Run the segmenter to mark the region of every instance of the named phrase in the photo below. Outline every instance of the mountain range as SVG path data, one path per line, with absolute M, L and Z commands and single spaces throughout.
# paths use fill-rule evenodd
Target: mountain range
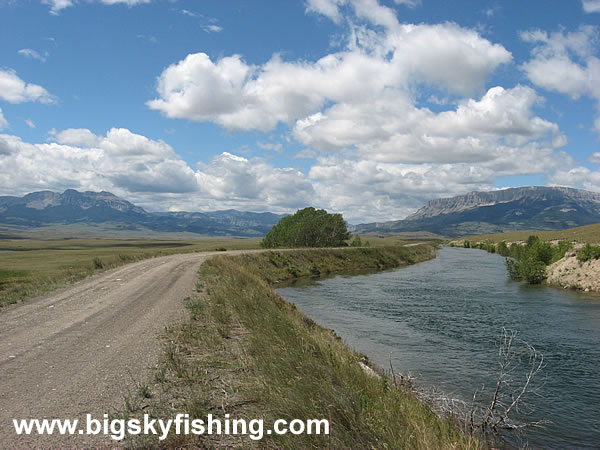
M 374 232 L 381 234 L 416 232 L 427 232 L 450 237 L 513 231 L 557 230 L 596 223 L 600 223 L 600 193 L 561 187 L 520 187 L 487 192 L 473 192 L 456 197 L 431 200 L 423 207 L 403 220 L 355 225 L 349 228 L 354 233 Z M 263 237 L 283 216 L 267 212 L 260 213 L 231 210 L 208 212 L 166 212 L 152 213 L 108 192 L 80 192 L 70 189 L 62 193 L 48 191 L 34 192 L 21 197 L 8 196 L 0 197 L 0 224 L 26 229 L 50 226 L 80 224 L 85 225 L 110 223 L 113 229 L 135 231 L 184 232 L 213 236 Z
M 413 214 L 402 220 L 378 223 L 361 224 L 352 228 L 355 233 L 377 232 L 382 233 L 392 233 L 425 231 L 451 237 L 514 231 L 531 231 L 558 230 L 596 223 L 600 223 L 600 193 L 561 187 L 536 187 L 513 188 L 486 192 L 473 192 L 460 196 L 432 200 Z
M 120 230 L 142 231 L 149 230 L 159 232 L 184 232 L 215 236 L 229 236 L 252 237 L 264 236 L 283 216 L 267 212 L 263 213 L 245 212 L 234 210 L 207 212 L 174 212 L 152 213 L 108 192 L 80 192 L 70 189 L 62 193 L 48 191 L 34 192 L 21 197 L 6 196 L 0 197 L 0 223 L 27 229 L 52 225 L 113 223 Z

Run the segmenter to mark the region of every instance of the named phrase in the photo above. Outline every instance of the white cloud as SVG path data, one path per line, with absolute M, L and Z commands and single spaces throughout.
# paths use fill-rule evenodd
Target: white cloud
M 582 3 L 583 8 L 586 13 L 600 13 L 600 0 L 583 0 Z
M 314 188 L 303 173 L 295 169 L 289 168 L 276 168 L 262 160 L 258 158 L 251 160 L 225 152 L 220 155 L 214 157 L 209 164 L 199 164 L 197 175 L 199 184 L 203 193 L 211 198 L 229 201 L 248 201 L 252 203 L 276 207 L 295 208 L 309 205 L 314 198 Z
M 577 31 L 566 33 L 560 31 L 549 34 L 539 30 L 520 33 L 523 40 L 534 45 L 532 52 L 533 58 L 524 64 L 522 68 L 530 80 L 537 85 L 546 89 L 564 93 L 576 98 L 582 95 L 590 95 L 600 100 L 600 83 L 595 82 L 600 76 L 600 60 L 594 56 L 594 45 L 598 38 L 598 30 L 591 26 L 581 26 Z
M 27 48 L 25 48 L 20 50 L 19 49 L 18 53 L 28 58 L 36 59 L 37 60 L 41 62 L 46 62 L 47 58 L 47 52 L 44 56 L 35 50 Z
M 596 164 L 600 164 L 600 152 L 595 152 L 589 159 L 590 161 Z
M 597 56 L 598 28 L 590 26 L 581 26 L 577 31 L 569 32 L 558 31 L 550 34 L 539 30 L 528 31 L 521 34 L 523 40 L 534 45 L 532 52 L 532 59 L 521 66 L 526 75 L 534 84 L 548 90 L 568 95 L 574 99 L 584 96 L 594 99 L 600 110 L 600 60 Z
M 103 136 L 97 135 L 86 129 L 70 129 L 59 132 L 51 131 L 51 142 L 39 144 L 28 143 L 15 136 L 0 134 L 0 185 L 3 194 L 17 195 L 45 189 L 59 191 L 70 188 L 82 190 L 106 190 L 122 196 L 151 210 L 202 210 L 228 207 L 255 210 L 289 211 L 297 207 L 309 205 L 315 196 L 312 184 L 300 170 L 289 168 L 277 168 L 259 158 L 248 159 L 227 153 L 216 156 L 208 163 L 199 163 L 196 169 L 191 168 L 166 142 L 153 140 L 125 129 L 113 128 Z
M 1 130 L 8 127 L 8 121 L 4 118 L 3 113 L 1 107 L 0 109 L 0 130 Z
M 147 102 L 149 107 L 160 111 L 170 118 L 183 118 L 196 121 L 213 121 L 230 130 L 271 130 L 280 122 L 290 124 L 320 111 L 323 105 L 329 102 L 343 107 L 370 103 L 374 100 L 387 98 L 390 92 L 400 91 L 410 95 L 411 85 L 428 83 L 453 93 L 466 94 L 482 88 L 488 75 L 500 65 L 511 61 L 511 54 L 500 45 L 491 43 L 473 31 L 461 28 L 454 24 L 437 25 L 406 25 L 393 32 L 372 36 L 367 40 L 357 37 L 348 50 L 328 55 L 315 62 L 285 62 L 277 55 L 262 66 L 248 65 L 238 54 L 213 61 L 204 53 L 190 54 L 183 60 L 168 67 L 158 78 L 157 87 L 158 98 Z
M 340 23 L 342 20 L 342 15 L 339 9 L 340 6 L 348 2 L 345 0 L 306 0 L 306 12 L 312 12 L 324 15 L 336 23 Z
M 432 198 L 465 193 L 469 191 L 493 188 L 494 174 L 492 170 L 470 165 L 458 164 L 421 164 L 417 165 L 381 163 L 368 160 L 349 161 L 338 157 L 320 159 L 310 170 L 309 176 L 315 183 L 316 189 L 325 206 L 333 210 L 344 211 L 344 217 L 352 222 L 389 220 L 393 218 L 399 219 L 413 212 L 420 207 L 428 200 Z
M 197 14 L 191 11 L 186 9 L 182 9 L 181 12 L 181 13 L 190 17 L 197 17 Z
M 343 14 L 341 9 L 346 6 L 351 7 L 357 18 L 366 20 L 375 25 L 383 26 L 389 28 L 396 28 L 399 24 L 393 9 L 380 4 L 378 0 L 306 0 L 306 12 L 311 12 L 323 15 L 338 24 L 342 22 Z M 412 7 L 420 4 L 421 0 L 394 0 L 394 4 L 403 4 Z
M 579 167 L 566 168 L 553 173 L 549 178 L 549 184 L 552 185 L 582 188 L 592 191 L 600 192 L 600 171 L 593 171 L 586 167 L 578 166 Z
M 214 24 L 210 24 L 212 25 L 207 25 L 203 26 L 203 30 L 208 33 L 217 32 L 217 33 L 222 31 L 223 29 L 222 27 Z
M 534 141 L 542 140 L 544 148 L 558 147 L 564 144 L 564 138 L 556 124 L 548 122 L 534 115 L 531 108 L 540 99 L 530 87 L 518 86 L 507 90 L 500 87 L 491 88 L 479 101 L 470 99 L 460 102 L 456 109 L 436 114 L 427 109 L 414 106 L 409 99 L 391 92 L 369 103 L 361 103 L 354 105 L 335 105 L 324 111 L 297 122 L 293 130 L 294 137 L 305 145 L 325 152 L 350 148 L 364 157 L 378 161 L 408 163 L 448 163 L 492 161 L 509 151 L 518 151 L 528 147 Z
M 88 129 L 68 129 L 58 132 L 54 129 L 50 131 L 51 140 L 61 144 L 82 147 L 97 147 L 102 139 L 93 133 Z
M 78 3 L 78 0 L 42 0 L 42 3 L 50 5 L 51 7 L 50 13 L 54 15 L 59 15 L 60 11 L 68 7 L 73 6 Z M 134 6 L 140 4 L 146 4 L 151 2 L 153 0 L 96 0 L 103 4 L 109 5 L 122 4 L 129 6 Z
M 67 130 L 56 135 L 65 144 L 57 141 L 43 144 L 29 144 L 14 136 L 0 135 L 5 145 L 11 152 L 1 160 L 0 182 L 5 192 L 27 192 L 44 189 L 59 190 L 69 188 L 99 190 L 112 190 L 122 193 L 183 193 L 197 190 L 196 178 L 193 170 L 163 141 L 154 141 L 124 129 L 112 129 L 103 136 L 95 136 L 87 130 Z
M 25 122 L 29 128 L 34 129 L 36 128 L 36 126 L 33 120 L 29 119 L 25 119 Z
M 61 10 L 74 5 L 75 0 L 42 0 L 42 3 L 50 5 L 51 7 L 50 13 L 54 15 L 58 15 Z
M 15 71 L 11 70 L 0 70 L 0 98 L 11 103 L 20 103 L 32 101 L 37 101 L 41 103 L 52 103 L 56 100 L 44 88 L 38 85 L 27 83 L 18 77 Z

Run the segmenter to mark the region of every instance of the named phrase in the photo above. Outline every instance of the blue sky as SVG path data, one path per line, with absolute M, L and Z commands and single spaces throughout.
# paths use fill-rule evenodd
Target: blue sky
M 233 208 L 258 211 L 290 212 L 309 205 L 343 213 L 351 223 L 401 219 L 430 199 L 483 190 L 529 185 L 561 185 L 600 191 L 600 0 L 504 1 L 381 0 L 213 1 L 155 0 L 0 0 L 0 195 L 19 195 L 38 190 L 109 190 L 150 210 L 209 210 Z

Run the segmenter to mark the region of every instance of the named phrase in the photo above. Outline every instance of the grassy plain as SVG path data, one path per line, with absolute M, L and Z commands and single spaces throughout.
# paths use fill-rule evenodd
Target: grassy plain
M 104 239 L 22 239 L 0 240 L 0 306 L 17 302 L 32 296 L 39 295 L 81 279 L 98 271 L 104 270 L 141 259 L 178 253 L 213 251 L 217 249 L 225 249 L 229 250 L 258 248 L 260 239 L 210 238 L 190 240 Z
M 89 226 L 73 226 L 47 227 L 36 230 L 23 231 L 15 228 L 0 228 L 0 307 L 21 301 L 29 297 L 40 295 L 79 280 L 94 273 L 141 259 L 178 253 L 209 251 L 220 249 L 234 250 L 259 248 L 260 238 L 205 237 L 199 239 L 189 233 L 143 233 L 125 230 L 112 230 L 104 226 L 97 229 Z M 371 235 L 362 240 L 372 247 L 382 247 L 397 246 L 409 242 L 406 236 L 388 236 L 382 237 Z
M 149 413 L 155 417 L 170 418 L 179 413 L 189 413 L 191 418 L 205 419 L 208 414 L 224 419 L 226 413 L 232 418 L 263 418 L 267 428 L 277 419 L 326 419 L 330 421 L 330 435 L 266 435 L 258 442 L 239 436 L 169 436 L 166 442 L 136 438 L 129 446 L 141 448 L 190 447 L 297 448 L 479 448 L 476 439 L 461 432 L 456 424 L 438 417 L 425 405 L 417 400 L 409 389 L 398 384 L 382 370 L 375 368 L 377 375 L 369 374 L 360 364 L 367 362 L 366 357 L 351 350 L 330 330 L 321 327 L 273 291 L 271 282 L 287 277 L 298 277 L 317 269 L 320 273 L 330 273 L 343 269 L 398 267 L 433 257 L 433 245 L 403 248 L 385 248 L 326 250 L 304 250 L 235 256 L 218 256 L 206 262 L 201 269 L 198 289 L 202 294 L 188 300 L 189 320 L 168 330 L 162 364 L 152 380 L 127 400 L 124 415 L 128 417 Z
M 461 241 L 468 240 L 472 242 L 479 242 L 490 241 L 496 243 L 501 241 L 514 242 L 520 241 L 525 242 L 530 235 L 536 235 L 542 240 L 546 241 L 563 240 L 595 244 L 600 243 L 600 224 L 594 224 L 585 226 L 556 231 L 535 231 L 513 232 L 481 235 L 463 238 L 460 239 Z

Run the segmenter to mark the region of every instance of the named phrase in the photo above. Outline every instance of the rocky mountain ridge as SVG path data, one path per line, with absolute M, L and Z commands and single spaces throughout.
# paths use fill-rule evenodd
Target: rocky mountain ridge
M 470 209 L 487 206 L 493 206 L 502 203 L 508 203 L 522 200 L 533 201 L 543 201 L 556 199 L 560 201 L 562 197 L 581 203 L 588 203 L 590 207 L 600 207 L 600 193 L 593 192 L 563 187 L 550 187 L 533 186 L 529 187 L 512 188 L 486 192 L 480 192 L 474 191 L 464 195 L 448 198 L 435 199 L 431 200 L 423 207 L 413 214 L 407 217 L 405 220 L 415 220 L 427 217 L 433 217 L 442 214 L 447 214 L 461 212 Z
M 562 187 L 547 187 L 533 186 L 486 192 L 473 192 L 456 197 L 431 200 L 425 206 L 403 220 L 379 223 L 361 224 L 353 227 L 353 231 L 359 233 L 373 232 L 384 233 L 391 233 L 425 231 L 449 237 L 516 231 L 557 230 L 586 225 L 600 222 L 600 193 Z

